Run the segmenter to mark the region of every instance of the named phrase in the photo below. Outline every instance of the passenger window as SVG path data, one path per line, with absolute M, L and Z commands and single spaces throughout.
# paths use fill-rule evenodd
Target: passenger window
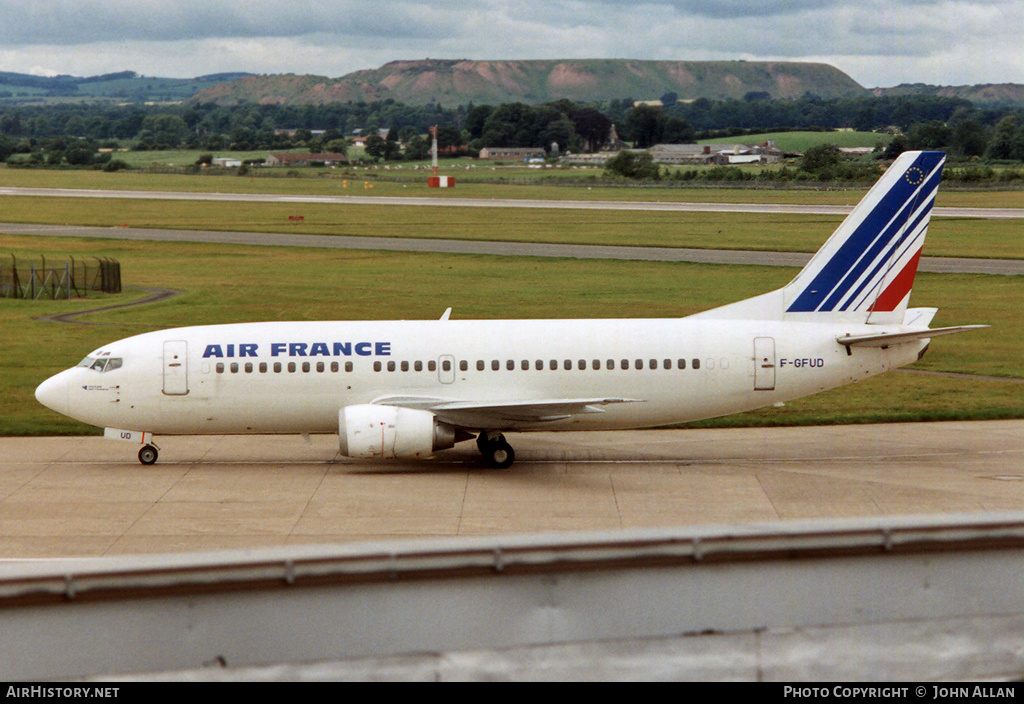
M 650 359 L 649 361 L 649 365 L 648 365 L 651 370 L 656 370 L 658 367 L 658 363 L 656 359 Z
M 267 373 L 268 369 L 268 364 L 264 362 L 259 364 L 259 372 L 262 373 Z
M 394 372 L 396 369 L 396 363 L 393 361 L 388 361 L 387 366 L 387 370 L 390 372 Z
M 541 371 L 544 367 L 543 360 L 536 360 L 535 363 L 535 370 Z
M 322 362 L 317 362 L 316 367 L 316 371 L 319 373 L 323 373 L 325 370 L 325 366 L 324 362 L 320 361 Z
M 348 360 L 345 364 L 345 371 L 348 372 L 352 372 L 354 368 L 353 362 L 349 361 Z
M 635 362 L 635 367 L 638 371 L 643 369 L 643 360 L 641 359 L 636 359 Z
M 414 364 L 414 371 L 419 372 L 423 371 L 423 365 L 422 361 L 415 361 Z
M 408 372 L 410 367 L 409 366 L 409 362 L 407 361 L 402 361 L 401 364 L 401 371 L 406 372 Z
M 521 363 L 521 369 L 524 371 L 529 371 L 530 367 L 530 363 L 529 360 L 522 360 Z
M 375 361 L 373 365 L 373 368 L 375 372 L 380 372 L 382 369 L 382 363 L 379 361 Z
M 483 371 L 485 367 L 485 364 L 483 360 L 478 360 L 476 363 L 476 369 L 479 371 Z
M 615 362 L 613 359 L 610 359 L 606 360 L 606 369 L 609 370 L 614 370 L 615 368 Z
M 436 372 L 436 363 L 434 360 L 430 360 L 427 367 L 429 372 Z M 444 371 L 450 371 L 450 363 L 446 361 L 444 364 Z
M 586 360 L 580 359 L 577 364 L 579 370 L 583 371 L 586 370 L 587 366 Z
M 279 373 L 282 372 L 282 363 L 278 362 L 275 362 L 274 365 L 273 369 L 275 373 Z
M 311 368 L 311 364 L 308 362 L 303 362 L 302 366 L 302 370 L 305 374 L 309 372 Z
M 695 358 L 692 361 L 692 369 L 697 370 L 701 369 L 700 368 L 700 360 Z
M 252 373 L 253 371 L 253 364 L 251 363 L 246 363 L 244 367 L 245 372 L 248 373 Z
M 678 362 L 677 363 L 678 369 L 682 370 L 686 369 L 686 360 L 681 358 L 676 361 Z
M 223 374 L 225 370 L 225 365 L 222 363 L 217 363 L 216 366 L 216 373 L 221 374 Z
M 500 364 L 499 360 L 492 360 L 491 365 L 492 372 L 493 371 L 498 371 L 500 368 Z
M 460 370 L 463 371 L 467 371 L 468 369 L 468 360 L 461 360 L 460 363 Z
M 553 371 L 558 369 L 558 364 L 557 360 L 552 359 L 549 363 L 549 369 Z
M 672 363 L 670 359 L 667 359 L 663 360 L 663 368 L 666 370 L 670 370 L 672 367 Z
M 239 365 L 236 363 L 232 363 L 230 366 L 230 370 L 232 374 L 238 373 L 239 369 Z
M 340 368 L 339 362 L 335 361 L 331 363 L 331 372 L 335 372 L 333 373 L 339 372 Z
M 628 370 L 629 368 L 629 361 L 625 359 L 622 359 L 620 365 L 621 369 L 624 370 Z
M 567 359 L 568 360 L 564 360 L 563 366 L 565 370 L 571 370 L 572 368 L 572 361 Z
M 507 360 L 506 363 L 506 369 L 509 371 L 514 371 L 515 369 L 515 364 L 514 360 Z

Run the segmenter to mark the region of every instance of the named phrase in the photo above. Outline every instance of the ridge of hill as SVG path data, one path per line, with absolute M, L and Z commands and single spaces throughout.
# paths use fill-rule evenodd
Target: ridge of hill
M 870 91 L 877 97 L 890 96 L 923 95 L 965 99 L 977 106 L 1010 106 L 1017 107 L 1024 106 L 1024 84 L 1007 83 L 1001 84 L 984 84 L 953 86 L 944 86 L 917 83 L 913 84 L 902 84 L 889 88 L 877 88 Z
M 192 78 L 164 78 L 143 76 L 133 71 L 125 71 L 89 77 L 80 77 L 68 75 L 44 76 L 0 71 L 0 104 L 30 105 L 75 102 L 110 103 L 179 102 L 188 99 L 200 91 L 225 82 L 230 82 L 251 74 L 241 73 L 218 73 Z
M 444 105 L 520 103 L 539 104 L 564 98 L 578 102 L 596 102 L 629 97 L 647 101 L 674 92 L 680 100 L 740 98 L 752 92 L 766 94 L 773 98 L 796 98 L 808 93 L 824 98 L 870 95 L 866 89 L 836 67 L 819 63 L 739 61 L 663 61 L 612 59 L 490 61 L 425 59 L 390 62 L 379 68 L 357 71 L 338 78 L 295 74 L 254 76 L 214 86 L 196 94 L 192 101 L 228 105 L 242 103 L 316 104 L 333 102 L 393 100 L 412 105 L 439 103 Z

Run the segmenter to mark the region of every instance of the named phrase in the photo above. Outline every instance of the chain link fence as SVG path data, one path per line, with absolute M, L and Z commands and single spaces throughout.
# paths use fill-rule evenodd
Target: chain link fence
M 57 262 L 49 262 L 43 257 L 39 260 L 19 260 L 12 254 L 9 258 L 0 258 L 0 298 L 43 299 L 64 299 L 86 296 L 88 291 L 97 291 L 109 293 L 121 293 L 120 263 L 114 259 L 93 257 L 82 260 L 71 258 Z

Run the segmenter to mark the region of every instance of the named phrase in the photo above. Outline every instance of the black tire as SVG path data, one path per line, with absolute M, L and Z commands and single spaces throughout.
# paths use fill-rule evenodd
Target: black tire
M 494 468 L 503 469 L 512 465 L 515 459 L 515 454 L 513 448 L 503 439 L 489 445 L 484 455 L 488 465 Z
M 138 456 L 140 462 L 145 465 L 152 465 L 158 460 L 158 452 L 157 448 L 151 445 L 146 445 L 139 451 Z

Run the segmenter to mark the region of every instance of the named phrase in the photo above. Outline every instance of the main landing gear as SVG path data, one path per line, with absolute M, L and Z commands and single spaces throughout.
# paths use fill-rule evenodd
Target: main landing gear
M 509 467 L 513 464 L 515 457 L 514 451 L 501 433 L 490 433 L 484 430 L 477 438 L 477 445 L 487 464 L 492 467 L 501 469 Z
M 147 444 L 139 451 L 138 456 L 140 462 L 145 465 L 152 465 L 158 460 L 158 448 L 151 444 Z

